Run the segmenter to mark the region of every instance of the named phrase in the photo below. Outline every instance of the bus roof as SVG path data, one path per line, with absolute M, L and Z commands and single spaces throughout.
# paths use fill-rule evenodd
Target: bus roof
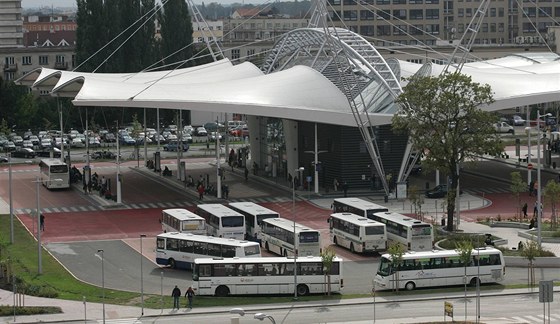
M 262 221 L 286 230 L 293 231 L 294 229 L 294 221 L 283 218 L 268 218 L 270 219 L 266 219 L 262 220 Z M 313 231 L 315 232 L 319 232 L 319 231 L 298 223 L 295 223 L 295 227 L 296 233 L 303 232 L 309 232 Z
M 430 224 L 408 216 L 393 212 L 380 212 L 373 214 L 375 215 L 393 222 L 399 224 L 409 227 L 410 227 L 421 225 L 426 226 L 431 226 Z
M 245 246 L 260 245 L 258 242 L 244 241 L 228 238 L 213 237 L 213 236 L 198 235 L 190 233 L 168 232 L 157 235 L 157 238 L 168 238 L 185 239 L 194 241 L 211 243 L 220 244 L 224 244 L 240 246 Z
M 194 261 L 195 264 L 203 264 L 238 263 L 294 263 L 294 257 L 246 257 L 240 258 L 234 257 L 236 258 L 196 258 Z M 322 258 L 315 256 L 308 256 L 304 257 L 298 257 L 296 260 L 297 263 L 304 262 L 322 262 Z M 339 257 L 335 257 L 333 261 L 341 262 L 344 260 Z
M 268 215 L 272 214 L 279 215 L 279 213 L 257 204 L 252 202 L 235 202 L 233 203 L 229 203 L 229 206 L 233 207 L 233 208 L 250 214 L 257 215 Z
M 58 158 L 45 158 L 40 160 L 40 164 L 47 165 L 47 166 L 58 165 L 66 165 L 66 163 L 62 161 Z
M 402 257 L 403 260 L 412 259 L 430 258 L 437 257 L 453 257 L 461 255 L 457 250 L 434 250 L 430 251 L 421 251 L 417 252 L 413 251 L 409 251 L 403 254 Z M 493 247 L 486 247 L 472 250 L 472 255 L 484 255 L 497 253 L 501 253 L 501 251 Z M 382 257 L 391 260 L 392 258 L 390 254 L 383 254 Z
M 381 226 L 385 227 L 385 224 L 372 220 L 368 218 L 351 213 L 345 212 L 341 213 L 335 213 L 331 214 L 331 217 L 336 218 L 361 226 Z
M 204 218 L 188 210 L 184 209 L 176 208 L 178 209 L 166 209 L 162 210 L 162 213 L 166 213 L 180 220 L 204 220 Z
M 200 204 L 196 206 L 198 207 L 197 208 L 204 210 L 214 215 L 219 217 L 228 216 L 243 216 L 243 215 L 232 209 L 225 206 L 221 204 Z
M 348 197 L 350 198 L 335 198 L 334 201 L 340 203 L 350 205 L 356 208 L 364 210 L 373 210 L 386 211 L 390 210 L 387 207 L 373 203 L 373 202 L 368 201 L 358 198 L 352 197 Z

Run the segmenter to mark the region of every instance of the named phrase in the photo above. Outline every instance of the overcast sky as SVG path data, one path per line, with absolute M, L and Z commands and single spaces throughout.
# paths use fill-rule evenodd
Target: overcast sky
M 76 0 L 22 0 L 22 8 L 26 9 L 27 8 L 47 6 L 49 7 L 53 6 L 54 7 L 76 7 Z M 271 2 L 271 0 L 244 0 L 246 1 L 240 0 L 204 0 L 205 3 L 217 2 L 223 4 L 230 4 L 235 2 L 240 3 L 245 3 L 250 4 L 248 3 L 256 4 L 268 2 Z M 202 4 L 203 0 L 194 0 L 195 4 Z

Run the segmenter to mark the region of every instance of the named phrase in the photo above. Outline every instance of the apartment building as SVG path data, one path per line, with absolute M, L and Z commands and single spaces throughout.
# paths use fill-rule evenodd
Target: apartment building
M 22 10 L 21 5 L 21 0 L 0 0 L 0 48 L 9 47 L 23 47 L 23 42 L 22 38 L 23 34 L 22 21 L 21 14 Z
M 329 4 L 329 13 L 335 25 L 341 27 L 343 26 L 370 39 L 378 46 L 403 45 L 437 45 L 439 41 L 452 42 L 460 38 L 468 28 L 469 24 L 478 11 L 482 0 L 327 0 Z M 548 27 L 559 24 L 555 22 L 560 16 L 560 2 L 551 0 L 523 0 L 519 1 L 509 0 L 491 0 L 479 29 L 475 44 L 501 45 L 506 44 L 518 44 L 539 46 L 543 44 L 548 36 Z

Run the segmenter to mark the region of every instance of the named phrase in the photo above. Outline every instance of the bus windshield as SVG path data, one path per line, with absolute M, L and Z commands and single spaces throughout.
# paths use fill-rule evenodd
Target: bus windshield
M 53 173 L 68 173 L 68 166 L 66 165 L 52 165 L 50 168 L 50 172 Z
M 423 225 L 413 226 L 412 229 L 412 236 L 420 236 L 431 235 L 432 233 L 432 229 L 430 225 L 428 223 L 427 225 Z
M 226 217 L 223 217 L 222 220 L 222 227 L 240 227 L 244 226 L 244 217 L 242 216 L 230 216 Z
M 391 273 L 391 262 L 389 259 L 382 257 L 380 263 L 377 274 L 378 274 L 382 276 L 389 276 Z
M 302 243 L 311 243 L 318 242 L 319 240 L 319 236 L 318 232 L 303 232 L 299 234 L 299 242 Z
M 365 227 L 366 236 L 367 235 L 383 235 L 385 234 L 384 227 L 382 226 L 367 226 L 369 227 Z
M 258 255 L 260 255 L 260 250 L 258 245 L 253 245 L 255 246 L 246 246 L 245 249 L 245 256 Z
M 265 214 L 261 215 L 257 215 L 257 224 L 260 226 L 262 222 L 262 220 L 272 218 L 277 218 L 278 216 L 278 214 Z

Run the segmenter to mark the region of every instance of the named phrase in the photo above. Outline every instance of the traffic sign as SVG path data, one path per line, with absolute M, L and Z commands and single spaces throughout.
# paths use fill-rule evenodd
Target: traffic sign
M 533 166 L 530 162 L 527 166 L 527 167 L 530 171 L 533 167 Z

